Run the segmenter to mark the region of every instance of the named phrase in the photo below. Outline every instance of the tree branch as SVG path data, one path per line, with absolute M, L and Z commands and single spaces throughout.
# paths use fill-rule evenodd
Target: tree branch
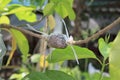
M 12 25 L 4 24 L 0 24 L 0 28 L 3 28 L 12 29 L 10 28 L 18 30 L 29 35 L 33 36 L 37 38 L 41 38 L 40 39 L 42 38 L 46 39 L 46 36 L 41 34 L 41 35 L 28 30 L 24 29 L 20 27 L 16 27 Z
M 72 44 L 76 45 L 80 44 L 78 45 L 82 44 L 87 43 L 91 40 L 95 38 L 100 36 L 101 35 L 114 27 L 120 23 L 120 17 L 117 19 L 109 25 L 104 28 L 103 29 L 98 31 L 98 32 L 94 34 L 90 37 L 86 38 L 88 39 L 83 40 L 73 41 Z
M 82 40 L 81 40 L 69 42 L 67 43 L 70 43 L 74 45 L 78 45 L 82 44 L 87 43 L 91 40 L 101 35 L 114 27 L 120 23 L 120 17 L 117 19 L 112 23 L 101 30 L 100 30 L 96 33 L 92 35 L 93 36 L 86 38 L 88 39 Z M 0 24 L 0 28 L 7 28 L 8 29 L 12 28 L 18 30 L 22 32 L 30 35 L 41 39 L 41 38 L 45 38 L 43 39 L 47 40 L 47 37 L 45 35 L 41 35 L 33 32 L 31 31 L 26 30 L 19 27 L 11 26 L 13 25 L 4 24 Z

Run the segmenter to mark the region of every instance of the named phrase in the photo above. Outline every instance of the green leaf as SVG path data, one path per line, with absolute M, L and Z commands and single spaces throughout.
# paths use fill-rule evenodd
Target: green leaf
M 65 2 L 64 5 L 68 13 L 68 16 L 70 20 L 74 20 L 76 16 L 74 11 L 73 11 L 72 7 L 68 6 L 70 5 L 65 5 Z
M 53 80 L 51 79 L 43 73 L 41 72 L 32 72 L 26 76 L 24 76 L 26 77 L 21 80 Z
M 47 60 L 49 61 L 47 62 L 57 62 L 67 60 L 75 60 L 75 57 L 73 52 L 70 46 L 66 47 L 68 48 L 62 49 L 55 49 L 52 53 L 52 54 L 48 56 Z M 78 59 L 89 58 L 96 58 L 95 54 L 90 50 L 89 49 L 76 46 L 73 46 L 75 50 L 78 57 Z
M 67 17 L 68 15 L 68 13 L 64 5 L 60 3 L 55 7 L 55 11 L 63 18 Z
M 33 12 L 29 11 L 24 11 L 22 12 L 16 13 L 16 17 L 17 16 L 19 20 L 25 20 L 29 22 L 35 22 L 36 20 L 36 16 Z M 23 17 L 23 15 L 24 15 L 24 16 Z
M 75 18 L 76 17 L 74 12 L 72 8 L 73 2 L 73 0 L 50 0 L 50 3 L 47 4 L 43 12 L 45 16 L 46 15 L 49 15 L 55 11 L 56 12 L 63 18 L 67 17 L 67 16 L 71 19 L 69 20 L 74 20 Z
M 50 28 L 50 30 L 53 30 L 55 26 L 56 23 L 54 17 L 51 15 L 49 15 L 48 18 L 48 24 Z
M 36 63 L 40 61 L 40 54 L 35 54 L 31 56 L 31 61 L 32 63 Z
M 61 71 L 49 70 L 44 73 L 50 78 L 48 79 L 55 80 L 75 80 L 73 77 Z
M 73 0 L 60 0 L 62 1 L 57 0 L 59 1 L 53 0 L 50 1 L 53 2 L 56 4 L 55 11 L 63 18 L 67 17 L 67 16 L 71 19 L 69 20 L 74 20 L 75 18 L 76 17 L 74 12 L 72 8 L 73 2 Z
M 74 20 L 76 16 L 75 17 L 75 13 L 73 9 L 72 10 L 73 0 L 63 0 L 62 4 L 64 5 L 67 11 L 68 15 L 68 18 L 69 16 L 70 20 Z
M 69 16 L 70 20 L 75 20 L 76 16 L 74 11 L 72 10 L 74 9 L 69 9 Z M 71 10 L 71 11 L 70 12 L 70 10 Z
M 67 5 L 69 5 L 72 9 L 73 4 L 73 0 L 62 0 L 64 4 L 65 3 Z
M 56 4 L 62 1 L 63 0 L 50 0 L 50 2 L 56 3 Z
M 11 75 L 9 79 L 12 80 L 10 79 L 15 79 L 20 78 L 17 80 L 22 79 L 21 76 L 22 78 L 22 74 L 14 74 L 12 75 Z
M 13 14 L 22 12 L 29 11 L 33 11 L 35 9 L 31 7 L 27 7 L 20 5 L 22 6 L 16 5 L 16 8 L 10 10 L 12 11 L 9 11 L 9 14 Z M 15 6 L 15 5 L 14 4 L 14 6 Z M 19 6 L 19 7 L 18 8 L 18 6 Z M 12 8 L 12 7 L 11 6 L 11 8 Z M 24 17 L 25 17 L 25 16 L 24 15 Z
M 22 80 L 23 77 L 25 77 L 25 75 L 29 74 L 27 72 L 23 72 L 18 74 L 17 72 L 17 74 L 15 73 L 11 75 L 9 79 L 12 80 Z
M 110 65 L 109 66 L 110 70 L 110 74 L 111 80 L 119 80 L 120 78 L 120 61 L 119 63 L 120 59 L 120 31 L 117 36 L 113 42 L 111 48 L 110 47 L 110 51 L 109 55 L 110 53 L 109 57 L 109 61 Z
M 25 36 L 19 31 L 14 29 L 10 29 L 13 35 L 15 36 L 17 44 L 19 48 L 22 53 L 23 62 L 26 62 L 27 60 L 29 49 L 29 45 L 27 40 Z
M 45 7 L 43 11 L 44 15 L 44 16 L 52 14 L 54 10 L 55 4 L 51 2 L 49 3 L 45 6 Z
M 23 5 L 17 4 L 12 4 L 8 6 L 7 5 L 8 11 L 12 11 L 14 9 L 21 7 Z
M 25 20 L 29 22 L 35 22 L 37 18 L 36 17 L 35 13 L 32 12 L 35 9 L 31 7 L 26 7 L 21 5 L 13 5 L 13 6 L 9 7 L 9 9 L 11 9 L 7 14 L 15 14 L 18 17 L 19 20 Z M 25 15 L 23 16 L 23 15 Z M 15 8 L 14 7 L 15 7 Z M 14 8 L 14 9 L 13 9 Z
M 96 72 L 96 73 L 90 75 L 88 72 L 84 72 L 83 71 L 82 76 L 84 76 L 86 80 L 99 80 L 100 73 Z M 111 80 L 110 77 L 103 75 L 102 77 L 104 78 L 101 80 Z
M 103 57 L 106 59 L 108 58 L 109 54 L 110 47 L 108 43 L 105 42 L 103 38 L 100 38 L 98 42 L 99 44 L 99 50 Z
M 6 16 L 1 16 L 0 19 L 0 24 L 3 23 L 9 24 L 10 22 L 9 18 Z
M 39 0 L 39 4 L 41 8 L 42 7 L 45 1 L 46 0 Z
M 50 2 L 52 2 L 56 4 L 62 3 L 66 3 L 64 4 L 68 5 L 72 7 L 73 3 L 73 0 L 50 0 Z
M 0 10 L 4 10 L 2 9 L 6 7 L 4 6 L 8 6 L 6 5 L 12 1 L 10 0 L 0 0 Z
M 61 71 L 49 70 L 43 73 L 41 72 L 32 72 L 26 76 L 25 77 L 23 80 L 75 80 L 73 77 Z

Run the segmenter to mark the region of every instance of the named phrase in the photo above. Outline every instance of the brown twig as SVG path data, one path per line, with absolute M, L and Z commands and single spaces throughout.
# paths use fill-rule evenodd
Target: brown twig
M 104 28 L 91 36 L 91 37 L 86 38 L 88 39 L 83 40 L 73 41 L 72 44 L 76 45 L 80 44 L 78 45 L 82 44 L 87 43 L 91 40 L 95 38 L 100 36 L 101 35 L 114 27 L 120 23 L 120 17 L 117 19 L 109 25 Z
M 10 28 L 18 30 L 24 33 L 28 34 L 37 38 L 41 38 L 39 39 L 43 38 L 46 39 L 46 36 L 34 33 L 34 32 L 24 29 L 20 27 L 16 27 L 12 25 L 4 24 L 0 24 L 0 28 L 3 28 L 12 29 Z
M 16 69 L 21 67 L 19 66 L 3 66 L 0 68 L 5 69 Z
M 94 34 L 92 36 L 87 38 L 88 39 L 75 41 L 69 42 L 74 45 L 78 45 L 82 44 L 87 43 L 91 40 L 101 35 L 114 27 L 120 23 L 120 17 L 117 19 L 112 23 L 101 30 Z M 11 28 L 16 29 L 22 32 L 30 35 L 41 39 L 42 38 L 46 39 L 47 40 L 46 36 L 44 35 L 37 34 L 27 30 L 23 29 L 19 27 L 15 27 L 11 25 L 4 24 L 0 24 L 0 28 L 6 28 L 10 29 Z

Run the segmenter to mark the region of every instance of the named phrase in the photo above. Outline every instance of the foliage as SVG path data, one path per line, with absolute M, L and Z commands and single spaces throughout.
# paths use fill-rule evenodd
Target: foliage
M 10 22 L 8 16 L 8 15 L 15 14 L 18 18 L 20 20 L 25 20 L 31 22 L 37 21 L 36 20 L 36 16 L 32 11 L 36 9 L 32 7 L 28 7 L 21 5 L 18 4 L 8 5 L 11 1 L 12 0 L 1 0 L 0 3 L 1 7 L 0 5 L 0 23 L 5 23 L 9 24 Z M 23 16 L 24 15 L 26 16 Z
M 75 14 L 72 8 L 72 6 L 73 0 L 59 0 L 61 1 L 57 0 L 50 0 L 50 3 L 47 4 L 44 9 L 43 12 L 45 16 L 48 15 L 53 14 L 54 11 L 59 14 L 62 18 L 64 18 L 68 16 L 70 19 L 70 20 L 74 20 L 75 18 Z
M 117 36 L 113 42 L 111 46 L 109 54 L 110 54 L 109 57 L 109 63 L 110 61 L 109 65 L 110 63 L 109 69 L 110 67 L 110 72 L 111 80 L 116 80 L 120 79 L 120 61 L 119 63 L 120 55 L 120 45 L 119 47 L 120 43 L 119 40 L 120 42 L 120 31 Z
M 28 79 L 31 80 L 35 79 L 36 80 L 74 80 L 72 77 L 65 73 L 60 71 L 53 70 L 49 70 L 43 73 L 41 72 L 32 72 L 23 79 L 24 80 Z
M 27 60 L 29 49 L 29 47 L 28 42 L 26 38 L 20 31 L 13 29 L 9 30 L 11 31 L 16 40 L 18 46 L 23 55 L 22 56 L 23 60 L 22 58 L 23 62 L 24 62 L 28 61 Z
M 120 55 L 119 53 L 120 47 L 119 48 L 120 42 L 119 44 L 120 38 L 120 31 L 118 34 L 115 40 L 111 43 L 110 43 L 102 38 L 99 39 L 98 44 L 99 44 L 98 48 L 100 52 L 103 57 L 103 62 L 102 62 L 96 57 L 95 53 L 87 48 L 86 48 L 75 46 L 72 47 L 75 49 L 78 59 L 92 58 L 99 61 L 102 66 L 101 71 L 100 73 L 95 74 L 91 76 L 90 74 L 80 72 L 78 68 L 72 68 L 74 69 L 66 68 L 62 68 L 59 70 L 46 70 L 45 72 L 37 71 L 35 69 L 30 63 L 26 63 L 29 61 L 28 55 L 29 51 L 29 46 L 28 41 L 22 32 L 19 31 L 15 29 L 10 28 L 6 29 L 7 28 L 1 28 L 4 30 L 8 31 L 12 36 L 12 47 L 6 67 L 9 64 L 17 47 L 17 45 L 22 54 L 22 62 L 26 64 L 31 68 L 29 69 L 26 67 L 21 67 L 26 69 L 17 74 L 13 74 L 10 78 L 10 79 L 25 80 L 49 80 L 81 80 L 81 77 L 84 76 L 86 80 L 109 80 L 109 78 L 111 78 L 111 80 L 118 80 L 120 77 L 120 65 L 119 61 Z M 10 20 L 9 20 L 8 16 L 13 14 L 17 16 L 19 20 L 25 20 L 29 22 L 35 22 L 36 20 L 36 14 L 33 12 L 35 11 L 37 7 L 32 5 L 28 6 L 26 6 L 18 4 L 8 4 L 12 1 L 10 0 L 0 0 L 0 24 L 4 23 L 9 24 L 10 24 Z M 56 13 L 63 18 L 69 17 L 70 20 L 74 20 L 76 16 L 75 15 L 73 8 L 72 10 L 73 0 L 49 0 L 49 2 L 45 5 L 43 5 L 45 1 L 46 0 L 42 0 L 38 3 L 41 8 L 44 6 L 45 6 L 42 11 L 45 17 L 48 17 L 48 22 L 47 22 L 50 27 L 51 31 L 53 29 L 55 25 L 55 21 L 53 15 L 55 13 Z M 45 61 L 45 57 L 47 56 L 37 55 L 39 54 L 33 55 L 30 59 L 32 64 L 37 63 L 43 66 L 42 67 L 42 68 L 46 67 L 49 69 L 50 66 L 48 64 L 53 63 L 59 63 L 63 62 L 67 60 L 75 60 L 75 58 L 72 50 L 70 46 L 66 47 L 68 48 L 62 49 L 56 49 L 52 51 L 52 54 L 49 54 L 46 60 L 50 63 L 47 63 Z M 105 63 L 108 58 L 109 58 L 110 63 L 109 61 L 110 67 L 109 65 L 110 73 L 110 77 L 106 77 L 103 76 L 104 69 L 107 64 Z M 2 63 L 1 64 L 4 54 L 5 56 L 6 49 L 4 48 L 4 52 L 1 52 L 1 48 L 3 50 L 2 48 L 5 47 L 0 35 L 0 66 Z M 45 63 L 48 65 L 43 65 Z M 33 0 L 29 0 L 31 1 Z M 37 1 L 39 0 L 35 0 Z
M 1 16 L 0 19 L 0 23 L 4 23 L 9 24 L 10 22 L 8 17 L 6 16 Z
M 63 67 L 60 68 L 60 71 L 62 71 L 70 75 L 76 80 L 81 80 L 81 77 L 82 73 L 79 69 L 79 66 L 77 66 L 73 68 Z
M 30 59 L 32 63 L 36 63 L 39 62 L 40 58 L 40 54 L 36 54 L 32 55 Z
M 9 78 L 9 80 L 15 80 L 13 79 L 18 80 L 22 80 L 28 73 L 29 75 L 29 71 L 28 68 L 27 68 L 23 66 L 22 66 L 17 73 L 12 74 Z
M 52 51 L 52 54 L 48 56 L 47 60 L 49 61 L 47 62 L 52 62 L 52 63 L 61 61 L 70 60 L 75 60 L 75 58 L 72 50 L 70 46 L 66 47 L 68 48 L 62 49 L 54 49 L 56 50 Z M 86 48 L 79 47 L 77 46 L 73 46 L 75 50 L 78 57 L 78 59 L 89 58 L 96 58 L 96 57 L 92 51 Z
M 86 79 L 84 80 L 99 80 L 100 73 L 88 74 L 90 73 L 85 72 L 83 74 L 82 72 L 82 76 Z M 110 77 L 103 76 L 103 80 L 110 80 Z
M 99 42 L 99 50 L 104 58 L 107 59 L 109 56 L 110 44 L 109 42 L 109 44 L 105 42 L 103 38 L 100 38 L 98 44 Z

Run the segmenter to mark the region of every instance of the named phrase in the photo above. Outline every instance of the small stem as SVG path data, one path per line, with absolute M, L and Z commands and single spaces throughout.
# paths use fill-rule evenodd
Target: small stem
M 87 72 L 87 70 L 88 58 L 86 58 L 85 61 L 85 72 Z
M 5 69 L 17 69 L 18 68 L 19 70 L 20 66 L 3 66 L 0 68 Z
M 102 66 L 103 63 L 99 60 L 101 59 L 97 58 L 96 59 Z
M 102 80 L 103 79 L 103 75 L 104 69 L 106 65 L 105 63 L 106 59 L 104 59 L 103 62 L 100 74 L 99 80 Z

